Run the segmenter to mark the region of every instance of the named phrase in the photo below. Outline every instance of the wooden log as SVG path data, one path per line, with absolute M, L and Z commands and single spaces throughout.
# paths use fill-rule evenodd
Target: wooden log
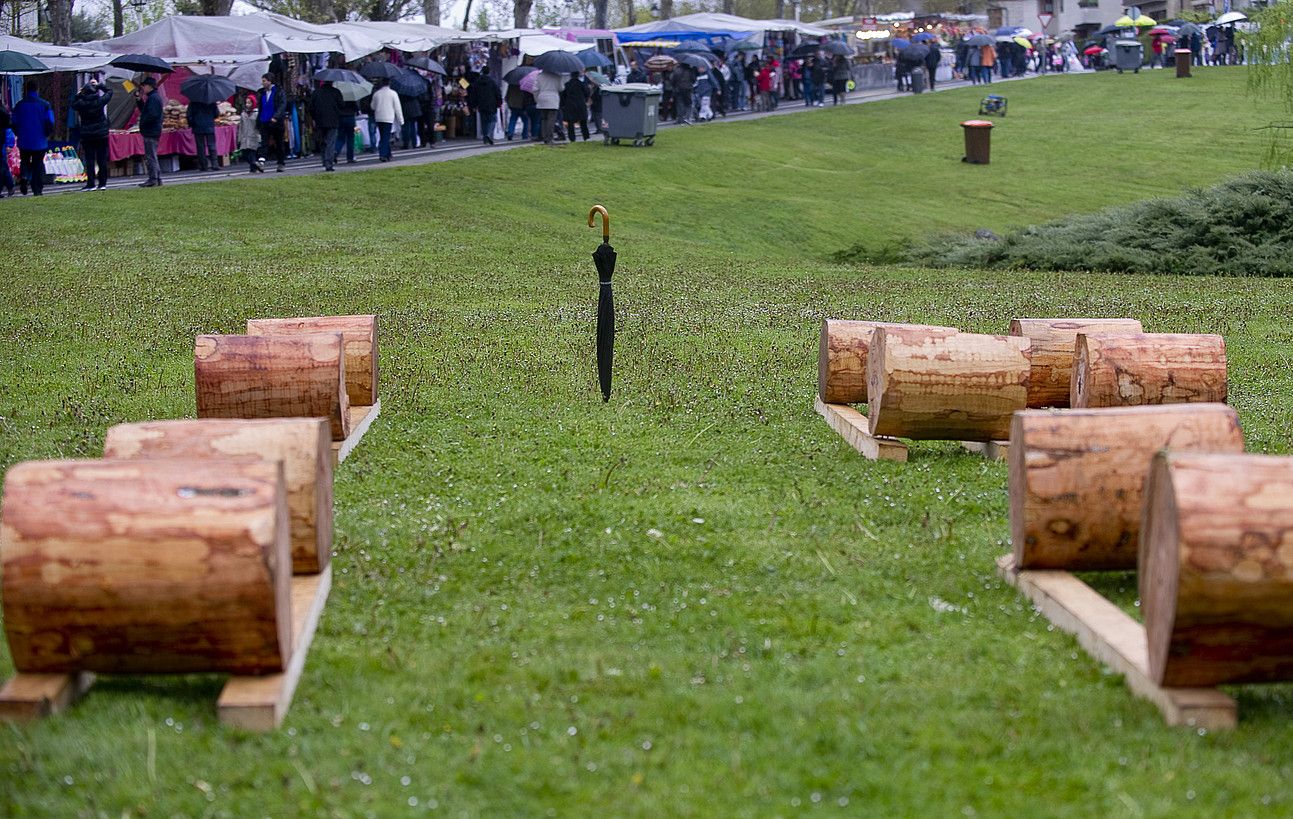
M 818 397 L 826 404 L 867 403 L 867 368 L 868 352 L 874 330 L 879 326 L 904 327 L 926 327 L 931 330 L 956 332 L 955 328 L 881 322 L 825 319 L 822 324 L 819 347 Z
M 875 329 L 868 355 L 868 414 L 872 434 L 905 438 L 980 441 L 1002 440 L 1008 437 L 1011 413 L 1025 408 L 1030 370 L 1029 356 L 1030 340 L 1024 337 L 983 335 L 916 328 L 879 326 Z
M 1138 334 L 1143 332 L 1141 322 L 1134 319 L 1092 319 L 1086 318 L 1064 319 L 1035 319 L 1021 318 L 1010 321 L 1009 335 L 1031 338 L 1032 364 L 1029 387 L 1028 408 L 1053 407 L 1060 408 L 1069 406 L 1073 363 L 1076 340 L 1079 331 L 1089 335 L 1103 333 Z
M 345 370 L 341 333 L 289 336 L 245 336 L 201 335 L 195 343 L 195 372 L 197 415 L 203 418 L 244 418 L 324 417 L 329 419 L 332 439 L 338 441 L 347 438 L 350 423 L 349 402 L 345 387 Z
M 1182 404 L 1176 405 L 1076 410 L 1027 410 L 1016 413 L 1012 421 L 1009 460 L 1010 521 L 1014 556 L 1020 569 L 1114 570 L 1136 568 L 1144 483 L 1154 454 L 1162 448 L 1196 452 L 1243 452 L 1244 441 L 1235 410 L 1223 404 Z
M 6 473 L 0 535 L 4 625 L 15 667 L 19 672 L 68 673 L 83 671 L 122 673 L 223 671 L 247 675 L 282 671 L 291 651 L 288 515 L 281 465 L 210 460 L 32 461 L 14 466 Z
M 244 420 L 214 419 L 162 421 L 118 425 L 108 430 L 105 441 L 105 457 L 111 459 L 160 458 L 226 459 L 233 458 L 255 462 L 282 462 L 290 517 L 291 554 L 293 573 L 318 573 L 330 562 L 333 526 L 332 493 L 332 446 L 328 421 L 322 418 Z
M 1075 345 L 1075 357 L 1070 390 L 1070 405 L 1075 408 L 1218 402 L 1223 404 L 1227 398 L 1226 356 L 1224 339 L 1220 335 L 1188 334 L 1089 335 L 1079 332 Z
M 1141 539 L 1140 592 L 1147 634 L 1151 677 L 1165 686 L 1206 686 L 1230 683 L 1293 680 L 1293 457 L 1237 454 L 1169 453 L 1155 456 L 1147 485 Z
M 376 315 L 335 316 L 270 319 L 252 319 L 247 321 L 247 334 L 252 336 L 291 335 L 339 332 L 344 338 L 346 385 L 350 404 L 357 406 L 372 406 L 378 401 L 378 336 Z

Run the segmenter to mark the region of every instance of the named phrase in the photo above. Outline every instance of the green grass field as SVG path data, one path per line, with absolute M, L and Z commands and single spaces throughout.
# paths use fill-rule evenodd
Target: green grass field
M 925 321 L 999 333 L 1014 315 L 1136 315 L 1152 330 L 1224 332 L 1229 345 L 1232 398 L 1255 451 L 1293 450 L 1293 289 L 1277 280 L 848 268 L 825 260 L 854 242 L 903 241 L 933 231 L 1007 228 L 1214 182 L 1260 162 L 1267 115 L 1245 98 L 1242 69 L 1202 69 L 1186 83 L 1166 72 L 1048 78 L 993 88 L 1011 99 L 986 168 L 961 164 L 961 128 L 982 95 L 973 88 L 763 121 L 666 131 L 652 149 L 530 149 L 417 168 L 165 188 L 159 191 L 7 202 L 0 322 L 0 467 L 31 458 L 96 456 L 112 423 L 193 415 L 192 336 L 240 330 L 246 317 L 377 312 L 382 323 L 382 416 L 336 477 L 336 584 L 284 729 L 262 736 L 220 727 L 213 712 L 221 677 L 102 679 L 71 713 L 36 725 L 0 728 L 0 815 L 13 816 L 783 815 L 1244 816 L 1293 813 L 1293 688 L 1238 688 L 1241 727 L 1229 735 L 1172 728 L 994 576 L 993 560 L 1007 549 L 1006 470 L 943 443 L 915 443 L 909 464 L 864 462 L 812 412 L 818 325 L 823 316 Z M 600 237 L 582 221 L 593 202 L 609 207 L 619 259 L 616 395 L 604 406 L 597 391 L 592 348 L 596 282 L 589 255 Z M 1129 605 L 1135 578 L 1120 575 L 1101 586 Z

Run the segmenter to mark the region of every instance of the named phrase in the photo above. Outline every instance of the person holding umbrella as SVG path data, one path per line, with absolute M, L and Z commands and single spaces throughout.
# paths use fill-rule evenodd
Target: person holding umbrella
M 148 180 L 139 187 L 157 187 L 162 185 L 160 161 L 158 159 L 158 146 L 162 131 L 164 118 L 162 101 L 156 87 L 156 80 L 151 77 L 145 77 L 141 82 L 136 92 L 137 106 L 140 112 L 138 122 L 139 133 L 143 139 Z
M 326 172 L 335 172 L 335 161 L 337 153 L 337 132 L 340 126 L 344 101 L 340 92 L 331 81 L 323 80 L 312 94 L 309 101 L 309 108 L 316 131 L 316 137 L 321 147 L 322 165 Z
M 571 72 L 570 77 L 563 88 L 560 97 L 562 117 L 569 142 L 574 144 L 576 135 L 576 125 L 581 130 L 584 141 L 588 141 L 589 133 L 587 124 L 588 112 L 586 90 L 585 85 L 578 72 Z
M 219 167 L 215 136 L 215 121 L 218 114 L 217 104 L 210 102 L 202 102 L 190 99 L 187 109 L 187 120 L 195 140 L 198 169 L 201 173 Z
M 502 100 L 500 90 L 490 74 L 490 66 L 486 64 L 469 88 L 469 104 L 475 111 L 479 118 L 480 134 L 485 145 L 494 145 L 493 132 Z
M 27 195 L 29 182 L 34 196 L 42 196 L 44 184 L 44 157 L 48 147 L 48 139 L 53 133 L 55 120 L 52 107 L 40 97 L 35 81 L 28 81 L 25 86 L 24 98 L 15 105 L 11 113 L 11 125 L 15 134 L 20 154 L 20 184 L 22 195 Z
M 113 96 L 112 90 L 100 84 L 97 78 L 93 78 L 82 87 L 72 102 L 72 108 L 77 112 L 80 122 L 82 156 L 86 171 L 86 183 L 84 190 L 106 190 L 109 171 L 108 164 L 108 146 L 109 124 L 106 112 L 106 106 Z
M 553 145 L 553 133 L 558 111 L 561 105 L 562 81 L 561 76 L 549 71 L 543 70 L 537 72 L 534 93 L 537 109 L 541 117 L 541 134 L 543 143 L 547 145 Z
M 930 37 L 926 43 L 928 50 L 924 60 L 927 76 L 928 87 L 930 92 L 935 91 L 935 75 L 942 58 L 942 53 L 941 48 L 936 38 Z
M 384 162 L 392 161 L 391 139 L 393 129 L 402 127 L 403 122 L 401 102 L 398 94 L 390 86 L 388 80 L 381 78 L 374 81 L 376 89 L 371 98 L 372 117 L 377 123 L 379 139 L 379 161 Z
M 286 157 L 285 132 L 285 121 L 287 109 L 286 94 L 274 84 L 270 74 L 263 74 L 262 79 L 262 88 L 259 98 L 258 126 L 261 140 L 259 163 L 263 166 L 271 145 L 274 146 L 277 162 L 277 172 L 284 172 Z

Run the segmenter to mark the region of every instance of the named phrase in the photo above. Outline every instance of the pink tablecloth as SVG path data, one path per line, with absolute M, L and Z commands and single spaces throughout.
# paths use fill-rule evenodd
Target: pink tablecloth
M 144 145 L 142 136 L 136 132 L 131 133 L 112 133 L 109 137 L 109 159 L 113 162 L 144 154 Z M 196 142 L 191 129 L 163 132 L 159 141 L 158 155 L 178 154 L 192 156 L 196 156 Z M 236 148 L 237 126 L 216 126 L 216 141 L 217 153 L 222 156 L 232 154 Z

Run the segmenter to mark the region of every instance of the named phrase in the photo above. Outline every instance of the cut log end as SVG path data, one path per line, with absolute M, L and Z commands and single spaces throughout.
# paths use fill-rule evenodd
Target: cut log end
M 1150 679 L 1163 681 L 1173 627 L 1179 580 L 1179 544 L 1178 513 L 1174 489 L 1171 479 L 1169 462 L 1166 458 L 1154 457 L 1146 482 L 1138 555 L 1138 585 L 1148 644 Z

